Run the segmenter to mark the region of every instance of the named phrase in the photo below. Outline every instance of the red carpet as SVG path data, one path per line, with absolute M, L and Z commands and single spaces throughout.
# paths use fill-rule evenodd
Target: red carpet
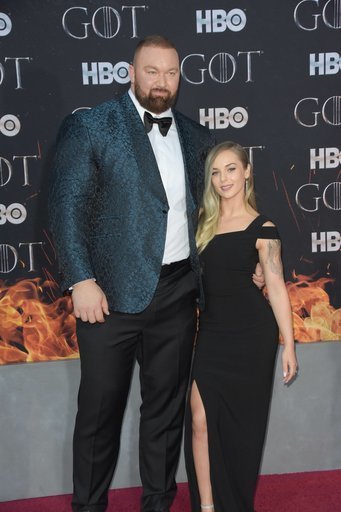
M 256 499 L 256 512 L 341 512 L 341 470 L 331 471 L 296 473 L 281 475 L 267 475 L 260 478 Z M 0 512 L 70 512 L 70 505 L 71 497 L 67 495 L 59 496 L 21 500 L 0 503 Z M 115 490 L 110 492 L 110 504 L 108 512 L 139 512 L 139 504 L 140 488 L 135 488 Z M 187 484 L 179 484 L 177 497 L 171 512 L 190 512 L 188 495 Z

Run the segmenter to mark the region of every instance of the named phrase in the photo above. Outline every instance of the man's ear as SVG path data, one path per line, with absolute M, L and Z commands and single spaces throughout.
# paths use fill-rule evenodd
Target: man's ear
M 134 84 L 135 80 L 135 70 L 133 65 L 131 64 L 129 64 L 129 66 L 128 70 L 131 83 L 132 84 Z

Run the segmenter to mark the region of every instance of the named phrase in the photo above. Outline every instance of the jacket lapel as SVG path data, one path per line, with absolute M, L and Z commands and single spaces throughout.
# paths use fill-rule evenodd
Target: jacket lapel
M 168 204 L 166 194 L 162 182 L 160 174 L 150 141 L 145 131 L 144 126 L 138 112 L 135 107 L 128 94 L 126 93 L 119 99 L 122 108 L 121 113 L 122 117 L 121 124 L 125 128 L 123 136 L 127 138 L 127 151 L 130 158 L 134 160 L 135 165 L 144 183 L 148 183 L 148 188 L 151 193 L 151 197 L 156 197 L 160 199 L 163 204 Z

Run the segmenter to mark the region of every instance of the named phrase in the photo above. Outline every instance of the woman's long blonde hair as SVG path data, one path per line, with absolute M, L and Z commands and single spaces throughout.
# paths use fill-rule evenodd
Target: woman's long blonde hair
M 231 141 L 227 141 L 217 145 L 211 149 L 207 156 L 205 163 L 205 179 L 202 206 L 199 217 L 198 229 L 196 236 L 196 240 L 199 254 L 201 253 L 216 234 L 220 210 L 220 197 L 214 189 L 211 178 L 211 169 L 215 159 L 222 151 L 230 150 L 234 152 L 242 162 L 244 169 L 250 166 L 250 175 L 246 182 L 244 203 L 256 210 L 256 203 L 254 187 L 253 170 L 246 150 L 240 145 Z

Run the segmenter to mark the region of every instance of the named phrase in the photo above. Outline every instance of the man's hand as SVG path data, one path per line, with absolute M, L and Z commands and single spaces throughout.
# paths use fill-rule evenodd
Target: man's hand
M 100 322 L 104 322 L 104 314 L 109 315 L 108 303 L 105 295 L 100 287 L 96 283 L 93 279 L 89 279 L 79 282 L 73 286 L 72 296 L 72 300 L 74 308 L 74 312 L 75 316 L 85 322 L 88 321 L 91 323 Z
M 255 272 L 252 277 L 254 284 L 260 289 L 262 289 L 263 288 L 265 284 L 265 280 L 263 271 L 261 266 L 260 263 L 257 263 L 256 267 Z

